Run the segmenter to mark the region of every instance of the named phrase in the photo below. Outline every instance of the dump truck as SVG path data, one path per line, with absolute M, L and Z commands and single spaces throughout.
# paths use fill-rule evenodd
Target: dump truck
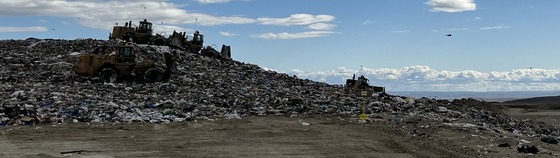
M 352 94 L 356 96 L 363 97 L 369 97 L 373 95 L 373 93 L 384 93 L 385 91 L 385 87 L 374 86 L 370 86 L 369 83 L 369 79 L 366 78 L 362 75 L 356 80 L 354 75 L 352 79 L 347 79 L 344 88 L 346 93 L 348 94 Z
M 132 43 L 127 43 L 123 44 L 118 44 L 101 46 L 95 49 L 94 51 L 86 53 L 80 55 L 76 64 L 75 65 L 74 70 L 77 75 L 97 78 L 103 82 L 115 82 L 123 80 L 136 80 L 150 82 L 160 82 L 169 80 L 171 74 L 176 72 L 177 70 L 173 57 L 169 51 L 169 47 L 162 46 L 139 45 Z
M 126 21 L 124 26 L 114 26 L 113 29 L 112 33 L 110 34 L 109 39 L 119 39 L 127 41 L 130 41 L 139 44 L 167 45 L 166 44 L 168 39 L 167 39 L 163 36 L 161 34 L 157 34 L 153 35 L 153 32 L 152 23 L 147 21 L 145 18 L 143 21 L 139 21 L 139 23 L 138 27 L 133 27 L 132 21 L 127 22 Z

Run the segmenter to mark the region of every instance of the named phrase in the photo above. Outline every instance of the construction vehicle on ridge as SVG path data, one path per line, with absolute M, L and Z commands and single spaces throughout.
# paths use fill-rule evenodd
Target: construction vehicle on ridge
M 188 51 L 192 53 L 199 53 L 204 56 L 212 57 L 220 59 L 231 59 L 231 50 L 230 46 L 226 45 L 222 45 L 222 49 L 219 53 L 215 48 L 208 46 L 204 47 L 203 45 L 204 41 L 204 35 L 200 34 L 199 31 L 195 31 L 195 33 L 194 33 L 191 41 L 188 40 L 188 37 L 185 32 L 182 33 L 174 31 L 170 36 L 168 39 L 169 43 L 168 45 L 172 47 L 182 49 Z
M 188 40 L 189 36 L 186 35 L 186 32 L 178 32 L 174 31 L 168 38 L 166 38 L 160 34 L 153 35 L 153 24 L 145 19 L 139 22 L 139 27 L 132 27 L 132 21 L 126 22 L 124 26 L 114 26 L 113 31 L 110 35 L 109 39 L 121 39 L 126 41 L 130 41 L 139 44 L 147 44 L 164 46 L 168 46 L 193 53 L 199 53 L 205 56 L 213 57 L 223 59 L 231 59 L 231 50 L 230 46 L 223 45 L 221 51 L 219 52 L 215 49 L 209 46 L 204 47 L 204 35 L 200 34 L 199 31 L 195 31 L 193 35 L 192 40 Z
M 152 23 L 147 21 L 145 18 L 144 20 L 139 22 L 139 26 L 137 27 L 133 27 L 132 21 L 126 22 L 125 21 L 125 26 L 114 26 L 113 28 L 113 32 L 110 34 L 109 39 L 120 39 L 133 42 L 139 44 L 165 45 L 167 39 L 163 36 L 159 34 L 153 35 L 153 32 Z
M 385 87 L 374 86 L 370 86 L 369 83 L 369 79 L 366 78 L 362 75 L 356 80 L 354 75 L 352 79 L 348 79 L 346 80 L 346 84 L 344 87 L 346 93 L 349 94 L 354 94 L 355 96 L 364 97 L 369 97 L 373 95 L 373 93 L 384 93 L 385 91 Z

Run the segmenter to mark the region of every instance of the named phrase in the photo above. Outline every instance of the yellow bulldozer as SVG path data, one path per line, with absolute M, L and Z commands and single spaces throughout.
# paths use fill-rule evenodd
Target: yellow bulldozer
M 192 53 L 199 53 L 204 56 L 212 57 L 220 59 L 231 59 L 231 50 L 230 46 L 226 45 L 222 45 L 222 49 L 219 53 L 216 49 L 210 46 L 203 47 L 204 40 L 204 35 L 200 34 L 199 31 L 195 31 L 193 35 L 192 40 L 188 40 L 188 37 L 185 32 L 182 33 L 174 31 L 170 36 L 168 42 L 169 40 L 169 46 L 170 46 L 181 49 L 186 50 Z
M 165 46 L 141 46 L 131 43 L 124 44 L 107 45 L 96 48 L 93 52 L 84 53 L 79 56 L 78 61 L 75 65 L 74 69 L 75 73 L 79 75 L 97 78 L 103 82 L 115 82 L 126 79 L 146 81 L 147 82 L 159 82 L 166 81 L 170 78 L 171 74 L 177 71 L 173 57 L 169 52 L 160 51 L 162 52 L 154 51 L 155 50 L 165 50 Z M 152 47 L 158 47 L 157 49 Z
M 346 93 L 348 94 L 352 94 L 359 97 L 369 97 L 373 95 L 373 93 L 384 93 L 385 91 L 385 87 L 374 86 L 370 86 L 369 83 L 369 79 L 366 78 L 362 75 L 356 80 L 354 75 L 352 79 L 348 79 L 346 80 L 346 84 L 344 87 Z
M 199 31 L 195 31 L 191 39 L 189 41 L 189 36 L 186 35 L 186 32 L 179 32 L 173 31 L 173 33 L 167 38 L 159 34 L 153 35 L 153 24 L 145 19 L 139 22 L 139 27 L 133 27 L 132 21 L 126 22 L 124 26 L 113 26 L 113 32 L 110 34 L 109 39 L 119 39 L 140 44 L 158 45 L 163 46 L 168 46 L 193 53 L 198 53 L 205 56 L 213 57 L 221 59 L 231 59 L 231 50 L 230 46 L 223 45 L 221 51 L 219 52 L 212 47 L 208 46 L 204 47 L 204 35 L 200 34 Z
M 188 51 L 192 53 L 199 53 L 199 52 L 203 47 L 204 39 L 204 35 L 200 34 L 197 30 L 193 35 L 192 40 L 189 41 L 186 32 L 179 32 L 173 31 L 173 32 L 169 37 L 169 46 L 170 46 Z
M 137 27 L 133 27 L 132 21 L 126 22 L 124 26 L 114 26 L 113 28 L 113 32 L 110 34 L 109 39 L 121 39 L 126 41 L 130 41 L 139 44 L 147 44 L 160 45 L 164 45 L 167 43 L 167 39 L 163 36 L 159 34 L 153 35 L 153 32 L 152 23 L 147 21 L 145 18 L 143 21 L 139 21 L 139 26 Z

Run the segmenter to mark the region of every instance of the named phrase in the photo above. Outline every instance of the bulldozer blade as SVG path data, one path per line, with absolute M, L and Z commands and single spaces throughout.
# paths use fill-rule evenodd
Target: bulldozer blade
M 231 51 L 230 46 L 226 45 L 222 45 L 222 49 L 221 49 L 220 53 L 222 57 L 222 59 L 231 59 Z

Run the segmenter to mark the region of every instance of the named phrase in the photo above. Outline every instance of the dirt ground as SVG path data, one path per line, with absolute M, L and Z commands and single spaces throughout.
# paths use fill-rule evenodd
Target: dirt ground
M 49 158 L 54 157 L 99 157 L 103 158 L 124 157 L 305 157 L 373 157 L 388 158 L 429 157 L 534 157 L 523 153 L 517 153 L 515 146 L 516 138 L 505 136 L 498 137 L 491 133 L 445 126 L 432 126 L 428 128 L 419 129 L 417 134 L 410 134 L 401 127 L 410 125 L 396 125 L 388 121 L 375 121 L 364 124 L 353 118 L 303 118 L 302 121 L 311 124 L 305 127 L 298 121 L 301 119 L 273 116 L 244 118 L 239 120 L 206 120 L 191 122 L 165 124 L 119 123 L 96 124 L 80 123 L 71 123 L 59 125 L 24 126 L 14 126 L 0 127 L 0 158 L 11 157 Z M 559 150 L 557 145 L 538 144 L 541 149 L 540 157 L 556 157 Z M 513 146 L 508 148 L 497 147 L 497 144 L 508 142 Z M 80 153 L 60 153 L 84 150 Z

